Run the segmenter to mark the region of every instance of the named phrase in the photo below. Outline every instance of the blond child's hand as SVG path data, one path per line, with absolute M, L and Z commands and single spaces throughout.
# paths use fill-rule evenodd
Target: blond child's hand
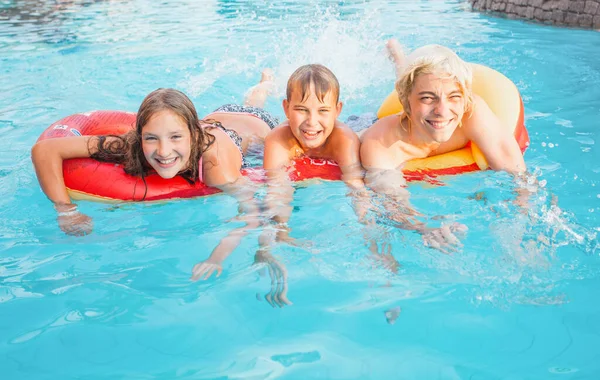
M 422 235 L 422 238 L 425 246 L 438 250 L 446 255 L 458 251 L 463 246 L 457 235 L 464 235 L 468 229 L 466 225 L 455 222 L 447 225 L 443 225 L 438 228 L 426 228 L 425 230 L 419 231 Z
M 392 247 L 390 243 L 381 243 L 380 248 L 375 240 L 371 240 L 369 247 L 369 249 L 372 253 L 371 257 L 377 266 L 381 266 L 388 270 L 392 273 L 397 274 L 401 265 L 397 260 L 396 260 L 391 251 Z

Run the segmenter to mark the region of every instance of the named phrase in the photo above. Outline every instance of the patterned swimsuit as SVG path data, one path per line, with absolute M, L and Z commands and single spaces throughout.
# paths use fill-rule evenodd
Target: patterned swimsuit
M 245 106 L 233 104 L 227 104 L 216 109 L 213 113 L 242 113 L 249 114 L 262 120 L 272 129 L 279 124 L 279 120 L 268 113 L 268 112 L 263 109 L 257 107 Z M 249 163 L 243 152 L 242 143 L 242 139 L 236 131 L 226 128 L 219 123 L 207 128 L 217 128 L 227 134 L 232 141 L 237 147 L 241 155 L 242 161 L 242 168 L 248 167 Z M 199 178 L 201 182 L 203 179 L 202 158 L 199 159 Z

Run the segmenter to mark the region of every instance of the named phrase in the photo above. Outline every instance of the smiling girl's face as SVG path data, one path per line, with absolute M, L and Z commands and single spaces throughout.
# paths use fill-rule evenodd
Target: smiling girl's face
M 151 167 L 163 178 L 172 178 L 184 170 L 188 167 L 191 151 L 191 135 L 185 120 L 172 111 L 166 110 L 162 110 L 154 114 L 144 126 L 142 129 L 142 149 L 146 160 Z

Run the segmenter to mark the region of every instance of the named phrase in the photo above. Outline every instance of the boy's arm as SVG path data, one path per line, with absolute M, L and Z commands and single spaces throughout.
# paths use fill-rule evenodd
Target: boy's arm
M 331 137 L 335 138 L 331 141 L 333 149 L 333 159 L 339 166 L 342 172 L 342 180 L 351 188 L 355 190 L 364 188 L 363 173 L 363 169 L 360 158 L 360 141 L 356 133 L 343 123 L 336 122 L 336 135 Z
M 281 227 L 277 233 L 277 240 L 288 240 L 289 229 L 285 225 L 288 221 L 292 211 L 291 203 L 293 198 L 294 189 L 290 181 L 286 167 L 290 162 L 291 155 L 290 151 L 293 147 L 291 145 L 289 126 L 284 124 L 277 127 L 266 136 L 265 140 L 264 159 L 263 166 L 266 172 L 267 178 L 267 193 L 265 197 L 265 202 L 267 209 L 267 215 Z M 267 245 L 265 232 L 262 237 L 263 245 Z
M 484 155 L 488 163 L 493 170 L 500 170 L 515 174 L 522 173 L 527 169 L 519 146 L 514 136 L 512 131 L 507 130 L 482 98 L 475 96 L 472 115 L 466 119 L 463 125 L 465 136 L 479 147 Z

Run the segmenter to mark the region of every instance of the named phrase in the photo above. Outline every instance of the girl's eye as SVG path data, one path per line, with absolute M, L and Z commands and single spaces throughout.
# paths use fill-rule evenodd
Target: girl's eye
M 429 103 L 433 101 L 433 97 L 422 97 L 421 100 L 422 101 L 426 103 Z
M 171 137 L 173 138 L 172 139 L 178 140 L 179 139 L 183 136 L 179 135 L 175 135 Z
M 156 138 L 152 136 L 148 136 L 144 137 L 145 142 L 146 141 L 149 141 L 156 140 Z

